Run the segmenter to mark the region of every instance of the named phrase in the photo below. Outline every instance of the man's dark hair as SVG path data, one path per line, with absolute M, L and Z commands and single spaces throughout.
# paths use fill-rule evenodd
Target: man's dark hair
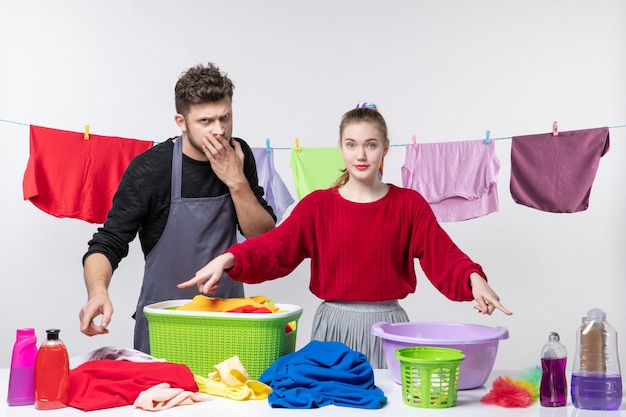
M 182 74 L 176 84 L 175 89 L 175 100 L 176 112 L 186 117 L 191 105 L 219 101 L 227 97 L 232 100 L 234 86 L 232 82 L 225 73 L 222 73 L 217 66 L 209 62 L 206 66 L 199 64 L 189 69 Z

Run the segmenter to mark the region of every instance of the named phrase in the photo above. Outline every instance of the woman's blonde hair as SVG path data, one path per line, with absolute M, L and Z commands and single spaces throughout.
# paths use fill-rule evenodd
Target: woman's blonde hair
M 383 117 L 378 111 L 375 105 L 370 103 L 362 103 L 355 108 L 345 113 L 342 117 L 339 129 L 340 139 L 340 143 L 342 139 L 344 129 L 349 125 L 355 123 L 368 122 L 376 125 L 384 139 L 388 141 L 388 132 L 386 123 Z M 349 172 L 344 168 L 340 177 L 335 182 L 335 186 L 340 187 L 346 184 L 349 179 Z

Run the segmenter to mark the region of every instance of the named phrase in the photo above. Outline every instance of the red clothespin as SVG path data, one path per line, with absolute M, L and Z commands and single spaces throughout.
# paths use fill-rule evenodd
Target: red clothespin
M 558 136 L 558 125 L 557 121 L 553 121 L 552 128 L 552 135 L 554 136 Z
M 295 138 L 296 152 L 300 152 L 300 142 L 298 138 Z
M 89 137 L 90 131 L 90 125 L 86 124 L 88 125 L 85 125 L 84 134 L 84 140 L 88 140 L 91 138 Z
M 413 134 L 411 138 L 412 140 L 413 148 L 415 148 L 416 149 L 418 145 L 417 142 L 416 136 L 414 135 Z
M 485 144 L 487 145 L 490 144 L 491 141 L 490 136 L 490 130 L 487 130 L 485 135 L 486 137 L 484 143 Z

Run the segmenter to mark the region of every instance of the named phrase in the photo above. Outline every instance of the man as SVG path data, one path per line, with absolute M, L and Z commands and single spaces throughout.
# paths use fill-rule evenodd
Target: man
M 256 165 L 250 147 L 241 139 L 232 137 L 232 97 L 234 87 L 230 79 L 213 64 L 194 66 L 182 74 L 175 86 L 176 122 L 182 133 L 179 137 L 170 139 L 139 155 L 131 161 L 121 180 L 106 221 L 94 235 L 83 258 L 84 276 L 88 298 L 80 313 L 81 332 L 89 336 L 106 333 L 114 309 L 108 294 L 110 280 L 121 259 L 128 254 L 129 244 L 138 233 L 146 262 L 142 287 L 134 316 L 135 320 L 134 348 L 150 353 L 147 321 L 143 313 L 143 306 L 166 300 L 193 298 L 197 293 L 195 288 L 179 289 L 175 286 L 183 278 L 191 276 L 207 262 L 235 243 L 237 226 L 245 237 L 257 236 L 273 228 L 277 218 L 263 197 L 263 190 L 258 184 Z M 243 296 L 243 284 L 232 281 L 225 275 L 216 296 L 226 298 Z M 101 315 L 100 325 L 94 320 Z

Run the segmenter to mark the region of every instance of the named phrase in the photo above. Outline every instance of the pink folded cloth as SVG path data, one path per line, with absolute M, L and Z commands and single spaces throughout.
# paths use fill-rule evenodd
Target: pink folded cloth
M 178 388 L 173 388 L 167 383 L 161 383 L 141 392 L 133 404 L 135 408 L 138 408 L 149 411 L 158 411 L 167 409 L 181 405 L 190 405 L 196 402 L 201 402 L 213 399 L 212 397 L 201 393 L 195 393 Z

